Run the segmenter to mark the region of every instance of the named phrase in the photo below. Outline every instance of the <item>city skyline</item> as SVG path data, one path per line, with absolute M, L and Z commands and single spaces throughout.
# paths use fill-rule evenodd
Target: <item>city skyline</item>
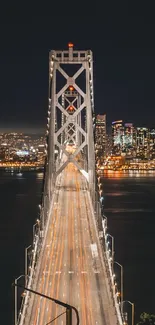
M 18 134 L 18 132 L 30 134 L 44 134 L 46 133 L 46 129 L 47 125 L 45 122 L 45 125 L 41 127 L 41 126 L 21 126 L 13 125 L 7 126 L 5 127 L 0 124 L 0 133 L 17 132 Z M 125 123 L 133 124 L 134 127 L 145 127 L 150 129 L 154 129 L 155 127 L 155 122 L 150 123 L 149 125 L 146 123 L 142 124 L 138 123 L 137 124 L 133 122 L 133 119 L 127 120 L 120 117 L 120 119 L 116 117 L 116 119 L 115 121 L 121 120 Z M 108 124 L 107 121 L 106 121 L 107 134 L 111 126 L 114 121 L 114 120 L 109 121 L 108 114 L 107 115 L 105 111 L 103 114 L 100 112 L 99 112 L 95 114 L 96 116 L 99 115 L 105 115 L 107 120 L 108 120 Z
M 0 133 L 10 133 L 15 132 L 19 133 L 22 132 L 20 133 L 35 134 L 45 134 L 46 128 L 45 126 L 45 128 L 37 127 L 21 127 L 23 126 L 19 127 L 15 126 L 14 128 L 14 126 L 6 127 L 2 126 L 2 128 L 0 125 Z

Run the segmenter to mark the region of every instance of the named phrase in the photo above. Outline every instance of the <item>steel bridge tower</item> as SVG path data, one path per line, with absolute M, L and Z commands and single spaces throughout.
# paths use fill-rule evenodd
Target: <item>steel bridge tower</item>
M 83 51 L 78 51 L 73 49 L 73 44 L 69 42 L 67 51 L 51 51 L 49 57 L 49 97 L 47 133 L 48 133 L 48 155 L 47 164 L 49 180 L 48 187 L 48 194 L 50 199 L 55 185 L 56 178 L 61 171 L 66 167 L 69 162 L 72 162 L 86 178 L 88 182 L 91 195 L 93 200 L 95 189 L 95 160 L 94 145 L 93 122 L 94 103 L 93 80 L 93 58 L 91 50 Z M 74 153 L 69 153 L 66 149 L 67 142 L 68 143 L 77 145 Z M 77 157 L 79 154 L 84 155 L 86 159 L 86 163 L 82 165 L 78 162 Z M 62 163 L 61 158 L 64 153 L 66 157 L 66 161 Z

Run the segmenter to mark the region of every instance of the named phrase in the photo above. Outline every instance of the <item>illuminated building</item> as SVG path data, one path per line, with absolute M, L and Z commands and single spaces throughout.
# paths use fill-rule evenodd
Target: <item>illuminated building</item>
M 155 129 L 151 129 L 150 132 L 150 136 L 149 147 L 150 157 L 151 159 L 155 159 Z
M 144 127 L 137 127 L 136 130 L 136 144 L 137 152 L 136 156 L 139 158 L 143 159 L 145 158 L 149 158 L 149 140 L 150 138 L 149 129 Z
M 135 128 L 134 128 L 132 123 L 125 123 L 124 126 L 123 142 L 123 146 L 122 150 L 125 154 L 126 156 L 135 157 L 136 155 L 136 132 Z
M 122 151 L 123 145 L 123 138 L 124 134 L 123 121 L 121 120 L 116 121 L 112 122 L 112 151 L 114 155 L 120 155 Z
M 132 146 L 133 144 L 133 124 L 131 123 L 125 123 L 124 126 L 124 130 L 123 145 L 126 146 Z
M 106 116 L 105 114 L 103 115 L 97 115 L 96 118 L 95 136 L 95 148 L 99 157 L 100 156 L 102 155 L 105 156 L 106 154 Z
M 135 128 L 134 128 L 132 123 L 125 123 L 124 125 L 122 120 L 119 120 L 117 121 L 112 122 L 112 153 L 115 155 L 122 155 L 131 157 L 135 157 L 136 155 L 136 133 Z

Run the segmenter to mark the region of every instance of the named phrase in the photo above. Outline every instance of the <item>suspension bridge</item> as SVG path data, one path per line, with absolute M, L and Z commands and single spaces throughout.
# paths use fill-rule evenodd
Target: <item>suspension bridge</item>
M 112 266 L 112 257 L 106 242 L 107 220 L 102 213 L 100 195 L 97 194 L 96 188 L 97 180 L 95 170 L 94 129 L 95 125 L 94 116 L 93 62 L 93 55 L 90 50 L 84 51 L 74 50 L 73 44 L 69 42 L 67 51 L 51 51 L 49 55 L 49 90 L 47 128 L 47 157 L 45 166 L 44 187 L 42 202 L 40 206 L 40 215 L 34 227 L 34 234 L 30 260 L 28 265 L 27 258 L 28 248 L 26 249 L 25 266 L 25 289 L 19 314 L 17 311 L 17 287 L 15 287 L 15 325 L 72 324 L 77 324 L 77 316 L 74 309 L 67 316 L 67 310 L 64 305 L 54 303 L 42 295 L 54 298 L 68 306 L 74 306 L 79 316 L 79 323 L 83 325 L 123 325 L 119 298 L 118 298 Z M 17 286 L 18 277 L 15 282 Z M 33 293 L 39 292 L 41 295 Z

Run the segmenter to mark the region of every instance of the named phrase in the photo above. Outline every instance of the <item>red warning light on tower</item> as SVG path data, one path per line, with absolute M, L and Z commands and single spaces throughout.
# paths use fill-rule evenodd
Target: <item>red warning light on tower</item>
M 73 106 L 69 106 L 68 110 L 71 112 L 74 111 L 74 107 Z
M 69 90 L 72 91 L 74 90 L 74 87 L 73 86 L 69 86 Z
M 71 48 L 73 48 L 74 44 L 72 43 L 68 43 L 68 47 Z

